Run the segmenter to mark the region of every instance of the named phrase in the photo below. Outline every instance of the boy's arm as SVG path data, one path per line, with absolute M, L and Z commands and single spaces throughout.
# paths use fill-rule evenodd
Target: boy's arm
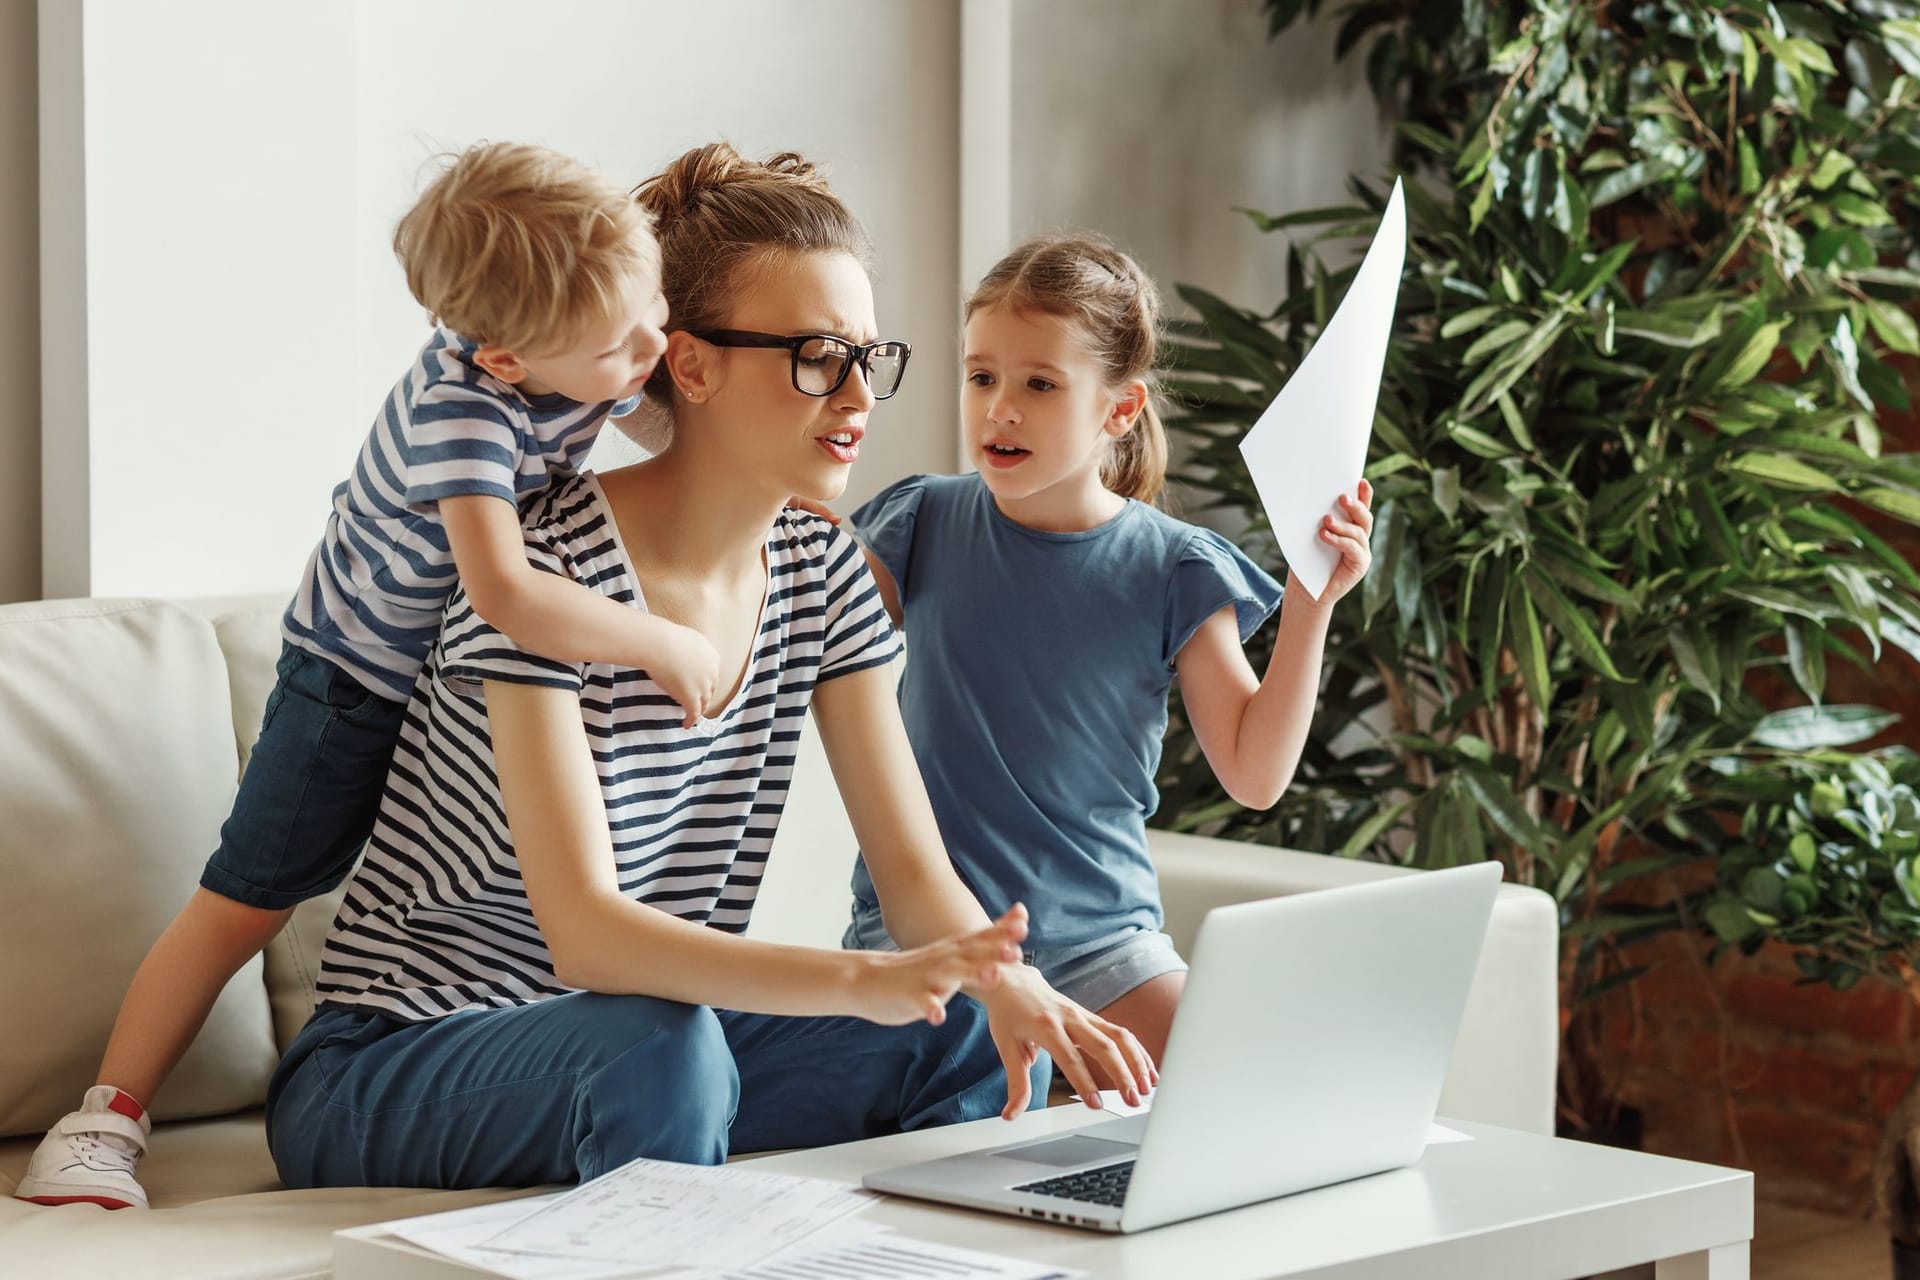
M 576 582 L 536 569 L 528 560 L 519 515 L 512 504 L 491 495 L 464 495 L 442 498 L 438 505 L 461 582 L 475 611 L 488 624 L 520 646 L 543 657 L 566 662 L 598 662 L 644 670 L 685 709 L 690 726 L 711 702 L 718 684 L 718 658 L 710 643 L 696 631 L 621 603 Z

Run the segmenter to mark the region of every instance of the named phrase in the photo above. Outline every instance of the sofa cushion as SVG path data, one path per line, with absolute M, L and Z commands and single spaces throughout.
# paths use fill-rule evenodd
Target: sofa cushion
M 225 665 L 211 625 L 185 608 L 163 602 L 83 600 L 0 606 L 0 874 L 0 973 L 0 1024 L 10 1032 L 0 1043 L 0 1134 L 38 1133 L 75 1105 L 95 1074 L 119 1001 L 145 951 L 191 894 L 234 796 L 237 770 Z M 158 1118 L 215 1114 L 259 1105 L 276 1056 L 259 963 L 248 964 L 223 993 L 193 1049 L 150 1107 Z

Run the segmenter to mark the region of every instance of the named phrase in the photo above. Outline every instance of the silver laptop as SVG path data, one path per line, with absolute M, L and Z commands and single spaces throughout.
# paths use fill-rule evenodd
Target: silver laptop
M 1489 921 L 1501 868 L 1491 862 L 1215 909 L 1202 922 L 1150 1112 L 1089 1125 L 1074 1132 L 870 1174 L 863 1183 L 871 1189 L 1105 1231 L 1129 1233 L 1405 1166 L 1422 1155 Z

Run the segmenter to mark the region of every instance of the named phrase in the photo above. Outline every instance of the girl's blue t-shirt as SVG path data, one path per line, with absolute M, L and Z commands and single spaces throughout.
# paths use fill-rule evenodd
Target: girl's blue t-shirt
M 1029 948 L 1055 948 L 1093 940 L 1130 926 L 1157 930 L 1163 920 L 1157 882 L 1146 846 L 1146 818 L 1157 808 L 1156 780 L 1176 655 L 1205 620 L 1228 604 L 1235 608 L 1243 643 L 1278 606 L 1283 588 L 1225 538 L 1136 501 L 1096 529 L 1064 534 L 1029 529 L 1001 513 L 978 475 L 911 477 L 888 488 L 852 514 L 856 531 L 892 575 L 901 595 L 908 656 L 899 692 L 904 719 L 946 846 L 963 880 L 993 916 L 1019 900 L 1030 912 Z M 873 911 L 878 901 L 863 858 L 853 872 L 857 910 Z

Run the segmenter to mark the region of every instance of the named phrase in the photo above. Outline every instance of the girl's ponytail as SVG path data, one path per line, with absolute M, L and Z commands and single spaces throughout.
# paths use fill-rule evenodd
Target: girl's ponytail
M 1116 494 L 1151 504 L 1156 502 L 1164 489 L 1168 460 L 1168 442 L 1151 392 L 1128 433 L 1115 441 L 1100 474 L 1103 485 Z

